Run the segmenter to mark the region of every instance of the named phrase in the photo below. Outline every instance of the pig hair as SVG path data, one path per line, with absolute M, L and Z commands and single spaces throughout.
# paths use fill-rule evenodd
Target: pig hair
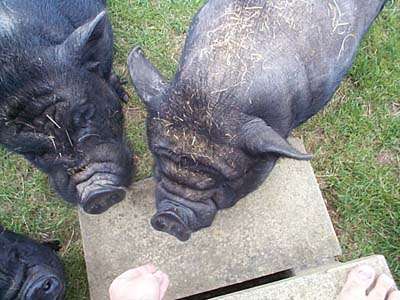
M 0 260 L 0 291 L 6 291 L 4 295 L 0 294 L 0 299 L 14 299 L 23 285 L 24 275 L 25 271 L 23 266 L 18 260 L 18 254 L 15 249 L 16 245 L 12 244 L 10 245 L 6 245 L 1 249 Z

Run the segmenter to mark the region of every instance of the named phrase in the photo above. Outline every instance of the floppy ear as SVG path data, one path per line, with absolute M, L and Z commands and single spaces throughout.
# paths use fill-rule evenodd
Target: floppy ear
M 160 104 L 164 95 L 165 95 L 169 86 L 167 82 L 155 67 L 149 61 L 144 55 L 143 51 L 139 47 L 135 47 L 131 52 L 128 58 L 128 65 L 131 78 L 136 91 L 138 95 L 144 103 L 148 109 L 155 111 L 159 111 Z
M 266 124 L 263 120 L 257 118 L 245 124 L 242 129 L 240 139 L 244 150 L 251 155 L 260 156 L 271 154 L 281 156 L 287 157 L 299 160 L 309 160 L 313 157 L 310 155 L 301 153 L 293 147 L 271 127 Z
M 96 55 L 100 42 L 104 35 L 106 30 L 107 19 L 106 12 L 102 11 L 92 20 L 77 28 L 60 46 L 61 56 L 86 66 L 90 71 L 96 71 L 99 65 L 99 60 L 102 58 L 97 58 Z

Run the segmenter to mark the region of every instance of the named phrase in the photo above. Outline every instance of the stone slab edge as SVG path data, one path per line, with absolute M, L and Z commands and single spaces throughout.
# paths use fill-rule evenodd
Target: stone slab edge
M 294 277 L 262 286 L 222 296 L 214 299 L 223 300 L 289 300 L 333 300 L 337 298 L 347 277 L 348 272 L 356 266 L 363 264 L 371 265 L 375 269 L 378 275 L 384 273 L 391 276 L 391 274 L 384 257 L 380 255 L 374 255 L 369 257 L 363 258 L 345 263 L 334 263 L 319 267 L 303 271 Z

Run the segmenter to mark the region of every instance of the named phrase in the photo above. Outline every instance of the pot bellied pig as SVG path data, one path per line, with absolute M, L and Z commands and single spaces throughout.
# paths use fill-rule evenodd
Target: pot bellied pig
M 311 157 L 294 149 L 286 140 L 291 131 L 322 109 L 329 101 L 352 64 L 360 41 L 384 5 L 385 0 L 308 0 L 298 1 L 276 0 L 209 0 L 193 19 L 176 75 L 172 82 L 168 83 L 145 57 L 141 49 L 135 48 L 131 53 L 128 60 L 131 77 L 137 93 L 146 105 L 148 112 L 147 129 L 150 148 L 155 157 L 156 199 L 157 213 L 151 221 L 154 228 L 171 234 L 182 240 L 187 240 L 194 231 L 210 226 L 218 210 L 233 206 L 238 200 L 257 188 L 267 177 L 279 157 L 307 160 Z
M 69 202 L 81 205 L 87 213 L 99 214 L 123 199 L 133 176 L 132 154 L 124 138 L 122 105 L 121 100 L 126 101 L 127 97 L 117 77 L 112 73 L 113 37 L 111 25 L 105 13 L 105 0 L 2 0 L 0 4 L 0 143 L 10 150 L 23 155 L 36 166 L 48 174 L 53 185 L 60 195 Z
M 28 238 L 6 230 L 0 225 L 0 299 L 5 300 L 57 300 L 64 299 L 65 285 L 64 273 L 62 264 L 55 252 L 57 248 L 55 244 L 41 244 Z

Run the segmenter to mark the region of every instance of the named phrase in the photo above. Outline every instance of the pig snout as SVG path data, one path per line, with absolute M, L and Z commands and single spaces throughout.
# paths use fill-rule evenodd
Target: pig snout
M 151 222 L 154 229 L 160 231 L 165 232 L 175 237 L 181 241 L 186 241 L 190 238 L 192 233 L 202 228 L 210 226 L 213 221 L 217 211 L 217 208 L 215 204 L 211 199 L 207 199 L 199 201 L 192 201 L 169 192 L 159 183 L 156 190 L 157 213 L 152 217 Z
M 150 221 L 154 229 L 167 233 L 174 236 L 181 241 L 186 241 L 190 238 L 192 231 L 189 227 L 189 216 L 193 217 L 193 212 L 188 208 L 173 202 L 168 199 L 161 200 L 162 206 Z
M 65 286 L 62 279 L 60 278 L 50 270 L 45 269 L 41 266 L 37 266 L 32 269 L 28 271 L 27 278 L 21 290 L 22 299 L 26 300 L 31 299 L 53 300 L 62 299 L 65 292 Z
M 110 144 L 100 146 L 95 148 L 94 152 L 89 152 L 89 163 L 80 172 L 76 173 L 73 177 L 79 197 L 79 204 L 87 214 L 100 214 L 106 211 L 111 207 L 124 199 L 126 195 L 126 191 L 132 180 L 132 155 L 129 150 Z
M 80 204 L 83 208 L 86 213 L 93 214 L 100 214 L 106 211 L 111 207 L 124 199 L 126 194 L 125 188 L 120 186 L 115 186 L 116 182 L 118 182 L 118 178 L 115 176 L 107 174 L 97 174 L 92 177 L 96 177 L 88 183 L 84 183 L 77 186 L 78 193 L 80 194 L 81 200 Z

